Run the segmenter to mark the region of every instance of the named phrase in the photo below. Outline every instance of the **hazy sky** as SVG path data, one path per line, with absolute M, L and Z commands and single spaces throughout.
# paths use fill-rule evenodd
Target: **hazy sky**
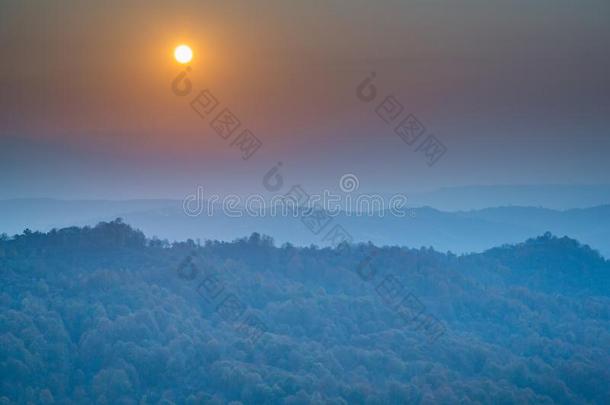
M 610 2 L 549 0 L 527 1 L 323 1 L 164 2 L 150 1 L 3 1 L 0 10 L 0 198 L 23 197 L 104 198 L 181 197 L 202 185 L 214 193 L 262 192 L 261 177 L 280 160 L 287 183 L 300 183 L 313 192 L 323 187 L 335 187 L 342 174 L 355 173 L 360 179 L 361 191 L 407 192 L 444 186 L 478 184 L 608 183 L 610 140 Z M 447 153 L 432 167 L 427 166 L 425 154 L 402 141 L 374 110 L 390 94 L 404 105 L 402 117 L 413 113 L 431 133 L 447 147 Z M 210 128 L 213 115 L 228 106 L 241 121 L 264 144 L 249 160 L 242 160 L 239 151 Z M 184 41 L 196 52 L 189 75 L 194 90 L 182 98 L 171 91 L 170 83 L 184 69 L 172 59 L 173 48 Z M 201 89 L 208 89 L 219 100 L 219 108 L 204 121 L 188 104 Z M 369 104 L 356 98 L 356 87 L 373 70 L 378 97 Z

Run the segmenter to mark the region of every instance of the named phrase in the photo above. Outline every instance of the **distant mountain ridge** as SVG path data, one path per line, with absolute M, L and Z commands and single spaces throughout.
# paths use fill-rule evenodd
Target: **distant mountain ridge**
M 501 185 L 444 187 L 430 192 L 409 194 L 410 203 L 416 206 L 428 205 L 438 209 L 448 211 L 482 209 L 490 207 L 507 206 L 519 206 L 544 207 L 557 210 L 563 210 L 575 208 L 586 208 L 610 203 L 610 185 L 571 185 L 552 184 L 548 185 Z
M 562 211 L 536 207 L 500 207 L 466 211 L 448 212 L 428 207 L 412 208 L 407 216 L 401 218 L 390 216 L 358 216 L 342 213 L 333 219 L 333 223 L 342 225 L 355 241 L 372 242 L 380 245 L 431 246 L 440 251 L 451 251 L 457 253 L 478 252 L 507 243 L 515 243 L 548 231 L 561 236 L 566 235 L 589 245 L 610 258 L 610 204 L 595 207 L 571 209 Z M 298 245 L 324 245 L 323 234 L 314 234 L 298 219 L 291 217 L 245 217 L 234 218 L 219 214 L 207 216 L 190 217 L 184 214 L 180 200 L 83 201 L 35 200 L 0 200 L 0 233 L 15 234 L 26 229 L 46 231 L 72 225 L 84 226 L 121 217 L 128 223 L 142 230 L 147 234 L 171 240 L 198 239 L 216 239 L 230 241 L 243 235 L 258 232 L 270 235 L 280 243 L 288 242 Z

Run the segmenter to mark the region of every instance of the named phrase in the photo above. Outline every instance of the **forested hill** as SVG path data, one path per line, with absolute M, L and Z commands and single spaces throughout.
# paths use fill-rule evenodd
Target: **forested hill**
M 270 238 L 256 234 L 233 242 L 173 243 L 151 239 L 118 220 L 87 228 L 67 228 L 46 233 L 30 232 L 0 239 L 0 403 L 81 403 L 124 404 L 219 403 L 441 403 L 608 403 L 610 387 L 599 382 L 610 381 L 610 263 L 596 252 L 574 240 L 545 234 L 516 245 L 501 246 L 478 254 L 459 256 L 423 248 L 376 247 L 370 243 L 332 248 L 275 246 Z

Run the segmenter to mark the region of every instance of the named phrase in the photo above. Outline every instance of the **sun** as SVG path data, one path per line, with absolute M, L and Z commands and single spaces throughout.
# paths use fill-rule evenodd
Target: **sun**
M 182 64 L 186 64 L 190 62 L 192 60 L 193 54 L 191 48 L 187 45 L 182 44 L 175 48 L 174 55 L 176 61 Z

